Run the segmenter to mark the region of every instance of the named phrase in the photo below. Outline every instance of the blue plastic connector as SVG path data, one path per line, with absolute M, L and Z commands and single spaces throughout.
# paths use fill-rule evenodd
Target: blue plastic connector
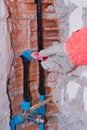
M 44 117 L 45 116 L 46 106 L 45 105 L 41 107 L 34 111 L 34 113 L 42 115 Z M 44 123 L 40 123 L 42 124 L 39 124 L 39 130 L 44 130 Z M 45 100 L 45 96 L 44 95 L 40 95 L 40 102 L 43 102 Z
M 26 50 L 22 52 L 22 56 L 23 56 L 30 61 L 30 60 L 34 59 L 31 57 L 31 53 L 35 51 L 33 50 Z
M 41 102 L 45 100 L 45 96 L 44 95 L 40 95 L 40 100 Z
M 41 112 L 40 111 L 41 115 L 43 115 L 44 117 L 46 110 L 46 106 L 45 105 L 41 107 L 40 106 Z M 45 100 L 45 96 L 44 95 L 40 95 L 40 102 L 43 102 Z
M 44 130 L 44 123 L 40 123 L 42 124 L 39 124 L 39 130 Z
M 25 120 L 23 115 L 19 114 L 20 115 L 16 115 L 11 119 L 10 124 L 10 126 L 11 130 L 15 130 L 16 129 L 16 125 L 18 125 L 24 122 Z
M 30 102 L 28 102 L 24 100 L 23 100 L 21 105 L 21 109 L 25 111 L 29 110 L 30 108 L 30 104 L 31 106 Z
M 46 106 L 44 106 L 46 105 L 42 106 L 39 108 L 33 111 L 34 113 L 39 114 L 43 116 L 45 116 Z M 40 102 L 43 102 L 45 100 L 45 96 L 44 95 L 40 95 Z

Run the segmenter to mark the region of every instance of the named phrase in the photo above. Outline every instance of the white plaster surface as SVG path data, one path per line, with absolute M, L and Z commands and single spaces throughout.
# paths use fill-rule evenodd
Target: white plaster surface
M 85 87 L 83 92 L 83 96 L 84 108 L 84 109 L 87 114 L 87 87 Z
M 64 103 L 64 88 L 62 88 L 61 97 L 61 105 L 65 104 Z
M 87 0 L 64 0 L 65 4 L 68 5 L 73 4 L 77 7 L 76 8 L 71 14 L 69 18 L 69 27 L 70 25 L 69 30 L 69 36 L 70 36 L 72 32 L 79 29 L 84 26 L 82 18 L 82 9 L 85 7 L 87 7 Z
M 7 20 L 9 13 L 8 15 L 8 10 L 5 2 L 7 1 L 3 0 L 0 0 L 0 130 L 10 130 L 9 122 L 10 118 L 10 114 L 9 101 L 7 93 L 7 81 L 9 73 L 12 60 L 12 53 L 10 40 L 9 31 L 7 25 Z
M 79 84 L 74 81 L 69 81 L 67 85 L 67 92 L 66 92 L 68 96 L 68 97 L 70 100 L 71 101 L 76 98 L 78 92 L 80 87 L 81 87 Z
M 58 76 L 56 88 L 55 92 L 58 94 L 55 94 L 57 103 L 58 107 L 59 105 L 60 113 L 58 114 L 59 122 L 59 126 L 58 130 L 87 130 L 87 66 L 82 66 L 78 67 L 70 73 L 65 75 L 62 75 L 58 73 Z M 61 41 L 64 43 L 68 37 L 69 36 L 70 36 L 72 32 L 77 30 L 87 25 L 87 0 L 65 0 L 61 1 L 59 0 L 55 0 L 57 13 L 57 18 L 59 19 L 60 25 L 61 37 Z
M 87 1 L 85 0 L 64 0 L 65 4 L 67 5 L 71 3 L 72 4 L 73 4 L 77 6 L 83 7 L 87 7 Z
M 6 0 L 0 0 L 0 20 L 5 18 L 5 20 L 8 16 L 9 15 L 8 10 L 6 4 Z
M 81 74 L 81 78 L 85 77 L 86 79 L 87 77 L 87 71 L 85 71 Z
M 79 29 L 83 26 L 82 13 L 82 9 L 83 8 L 79 7 L 75 9 L 76 10 L 72 12 L 69 18 L 69 37 L 71 35 L 73 31 L 75 31 Z

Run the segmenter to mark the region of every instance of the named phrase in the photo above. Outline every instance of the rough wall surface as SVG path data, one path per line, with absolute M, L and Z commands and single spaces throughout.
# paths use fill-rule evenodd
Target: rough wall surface
M 10 70 L 10 68 L 12 60 L 12 54 L 11 45 L 9 33 L 8 23 L 7 19 L 9 15 L 6 3 L 6 1 L 2 0 L 0 0 L 0 130 L 10 130 L 9 126 L 10 114 L 9 101 L 7 93 L 7 82 Z
M 60 108 L 60 113 L 58 114 L 59 120 L 59 130 L 87 130 L 87 66 L 80 66 L 82 67 L 78 67 L 70 73 L 66 74 L 63 75 L 58 73 L 58 77 L 56 86 L 54 90 L 54 96 L 57 103 Z M 72 32 L 73 31 L 80 29 L 82 27 L 87 25 L 87 1 L 85 0 L 64 0 L 58 1 L 60 0 L 55 0 L 56 15 L 59 20 L 60 25 L 61 37 L 61 42 L 63 42 L 64 43 L 68 37 Z M 55 94 L 56 91 L 56 96 Z
M 10 93 L 11 105 L 12 115 L 22 113 L 21 106 L 22 99 L 23 95 L 23 67 L 21 58 L 19 56 L 22 52 L 24 50 L 29 49 L 38 50 L 37 43 L 37 22 L 36 5 L 34 0 L 8 0 L 9 5 L 10 17 L 12 25 L 12 36 L 11 34 L 12 40 L 12 44 L 15 54 L 14 66 L 14 70 L 12 80 L 12 84 L 10 88 Z M 51 17 L 50 13 L 51 14 L 53 14 L 55 13 L 54 4 L 54 0 L 43 0 L 42 3 L 43 10 L 42 8 L 43 14 L 43 47 L 45 48 L 49 46 L 51 46 L 53 41 L 58 41 L 60 40 L 60 36 L 58 19 L 56 17 Z M 39 75 L 38 62 L 36 61 L 32 61 L 30 62 L 29 71 L 29 86 L 31 91 L 32 103 L 31 101 L 32 105 L 33 105 L 39 102 L 38 83 L 39 85 Z M 46 75 L 45 81 L 46 93 L 45 97 L 47 98 L 50 96 L 52 96 L 52 93 L 53 89 L 52 88 L 55 84 L 56 78 L 54 74 L 55 73 L 50 73 L 46 72 L 45 77 Z M 17 130 L 25 130 L 29 129 L 36 130 L 38 129 L 38 125 L 31 124 L 30 122 L 26 122 L 22 124 L 17 126 Z M 53 117 L 52 118 L 51 117 L 46 125 L 46 129 L 50 129 L 57 130 L 57 122 L 58 120 Z M 46 114 L 49 114 L 53 112 L 55 113 L 59 111 L 56 110 L 58 110 L 55 104 L 55 102 L 51 102 L 46 105 Z M 55 122 L 52 121 L 55 120 Z
M 49 86 L 55 86 L 54 89 L 54 97 L 57 104 L 60 109 L 60 113 L 58 114 L 59 122 L 58 127 L 59 125 L 59 130 L 87 130 L 87 66 L 82 66 L 84 67 L 78 67 L 70 73 L 66 75 L 58 74 L 60 73 L 56 74 L 56 78 L 54 79 L 54 74 L 52 73 L 48 75 L 49 84 Z M 14 66 L 15 70 L 13 77 L 12 87 L 8 88 L 10 89 L 10 94 L 12 105 L 12 110 L 13 114 L 16 114 L 21 112 L 20 110 L 20 106 L 22 98 L 23 77 L 22 70 L 22 64 L 20 58 L 17 58 L 20 53 L 25 49 L 37 49 L 36 46 L 36 31 L 34 22 L 36 18 L 35 12 L 36 8 L 33 4 L 31 0 L 29 4 L 24 0 L 8 0 L 11 13 L 11 20 L 13 24 L 12 26 L 13 30 L 12 35 L 12 44 L 15 51 L 16 57 Z M 58 41 L 59 36 L 58 35 L 58 30 L 55 26 L 56 24 L 57 26 L 56 18 L 58 18 L 59 19 L 61 35 L 61 42 L 65 42 L 65 41 L 70 34 L 74 31 L 86 25 L 87 23 L 87 1 L 85 0 L 64 0 L 58 1 L 60 0 L 55 0 L 55 7 L 56 13 L 53 13 L 54 11 L 53 1 L 47 3 L 51 3 L 49 4 L 45 4 L 44 7 L 44 12 L 48 13 L 44 14 L 44 18 L 48 18 L 48 22 L 50 17 L 52 21 L 50 25 L 55 27 L 51 29 L 57 30 L 57 33 L 50 33 L 50 30 L 45 30 L 48 32 L 47 33 L 43 35 L 45 36 L 44 43 L 45 47 L 49 46 L 52 41 Z M 0 0 L 0 26 L 2 26 L 2 29 L 0 29 L 0 83 L 0 88 L 1 92 L 0 97 L 1 95 L 0 102 L 0 130 L 9 130 L 9 114 L 10 112 L 9 107 L 9 103 L 6 91 L 7 80 L 11 61 L 11 55 L 12 53 L 10 49 L 10 40 L 7 26 L 7 22 L 8 12 L 2 0 Z M 16 129 L 19 130 L 23 130 L 21 129 L 29 130 L 33 129 L 37 130 L 39 128 L 35 125 L 32 125 L 28 127 L 28 123 L 24 124 L 23 124 Z M 39 63 L 32 63 L 32 69 L 31 70 L 36 73 L 35 75 L 39 75 L 37 74 L 38 69 L 34 69 L 34 66 L 38 66 L 38 64 Z M 35 79 L 34 84 L 31 82 L 31 87 L 32 85 L 36 88 L 37 80 L 36 81 Z M 53 129 L 57 130 L 56 124 L 54 129 L 51 125 L 49 129 L 53 130 Z M 57 77 L 57 83 L 53 82 Z M 31 75 L 31 80 L 34 75 L 32 77 Z M 32 41 L 32 45 L 30 44 Z M 38 100 L 34 102 L 38 102 Z

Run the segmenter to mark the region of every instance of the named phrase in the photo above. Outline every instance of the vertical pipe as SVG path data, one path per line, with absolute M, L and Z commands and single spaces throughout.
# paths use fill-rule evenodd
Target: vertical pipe
M 24 79 L 23 84 L 23 99 L 28 102 L 32 101 L 31 100 L 31 98 L 29 88 L 28 78 L 29 74 L 29 61 L 27 60 L 28 59 L 23 56 L 20 57 L 22 57 L 23 65 L 23 72 L 24 76 L 22 77 L 24 78 L 23 81 Z
M 38 51 L 42 50 L 43 48 L 43 35 L 42 22 L 42 0 L 35 0 L 35 3 L 37 3 L 37 33 L 38 47 Z M 44 71 L 40 63 L 42 61 L 39 61 L 39 89 L 40 95 L 44 95 L 45 94 L 44 89 Z

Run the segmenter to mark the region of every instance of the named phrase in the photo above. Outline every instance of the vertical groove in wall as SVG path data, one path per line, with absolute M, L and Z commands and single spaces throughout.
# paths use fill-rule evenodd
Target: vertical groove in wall
M 17 56 L 20 55 L 23 50 L 30 49 L 37 50 L 37 31 L 36 12 L 36 5 L 34 2 L 34 0 L 16 0 L 18 1 L 13 0 L 9 0 L 10 20 L 11 18 L 12 28 L 12 45 L 15 52 L 15 53 L 14 72 L 12 80 L 12 88 L 10 89 L 10 93 L 12 93 L 11 101 L 12 107 L 12 114 L 14 115 L 18 113 L 22 113 L 20 106 L 22 100 L 23 82 L 23 66 L 20 57 Z M 55 18 L 44 18 L 43 21 L 43 43 L 44 48 L 48 48 L 46 47 L 51 46 L 53 41 L 58 41 L 60 40 L 60 36 L 59 25 L 58 20 Z M 35 104 L 39 102 L 39 96 L 38 89 L 39 75 L 38 62 L 31 61 L 29 71 L 29 77 L 30 85 L 32 100 L 32 104 Z M 54 7 L 54 0 L 43 0 L 43 16 L 46 14 L 55 13 L 55 12 L 54 8 L 49 8 L 49 6 Z M 31 125 L 30 127 L 29 122 L 27 125 L 25 123 L 17 127 L 17 130 L 21 129 L 26 130 L 32 129 L 35 130 L 39 128 L 35 125 Z M 48 83 L 48 81 L 51 85 L 51 82 L 55 82 L 55 79 L 47 81 L 49 80 L 46 78 L 46 86 Z M 51 94 L 52 97 L 52 91 L 49 86 L 49 91 Z M 46 77 L 48 77 L 49 75 L 50 74 L 46 72 Z M 48 109 L 52 107 L 49 105 L 48 104 Z M 56 130 L 56 129 L 57 128 L 53 129 Z M 29 125 L 29 127 L 27 126 L 28 125 Z

